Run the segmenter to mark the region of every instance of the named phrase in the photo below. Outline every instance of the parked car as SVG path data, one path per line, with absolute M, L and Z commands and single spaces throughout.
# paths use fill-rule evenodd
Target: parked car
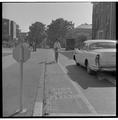
M 90 74 L 94 72 L 101 71 L 116 71 L 116 41 L 114 40 L 86 40 L 88 41 L 84 41 L 82 47 L 80 48 L 75 48 L 73 55 L 73 59 L 74 59 L 77 65 L 81 65 L 85 67 L 86 67 L 88 73 Z

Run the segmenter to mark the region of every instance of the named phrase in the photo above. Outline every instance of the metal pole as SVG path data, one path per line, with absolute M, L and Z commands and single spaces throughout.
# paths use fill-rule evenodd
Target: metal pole
M 20 60 L 21 58 L 20 63 L 20 113 L 23 113 L 27 111 L 27 109 L 23 109 L 23 65 L 24 55 L 24 51 L 23 42 L 21 42 L 21 49 L 20 54 L 21 52 L 21 56 Z
M 24 51 L 23 42 L 21 38 L 20 45 L 21 43 L 20 56 L 20 61 L 19 66 L 20 70 L 19 68 L 20 74 L 20 80 L 19 78 L 20 82 L 20 88 L 19 86 L 20 94 L 20 102 L 19 105 L 20 103 L 19 107 L 21 107 L 17 110 L 16 111 L 16 112 L 9 116 L 11 117 L 15 116 L 15 115 L 27 112 L 27 109 L 23 108 L 23 65 L 24 55 Z
M 21 55 L 20 68 L 20 110 L 22 111 L 23 108 L 22 101 L 23 87 L 23 51 L 22 42 L 21 44 Z

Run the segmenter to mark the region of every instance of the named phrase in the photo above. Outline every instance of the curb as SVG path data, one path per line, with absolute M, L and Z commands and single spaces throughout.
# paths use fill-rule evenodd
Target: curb
M 34 116 L 43 116 L 43 90 L 44 84 L 43 86 L 44 82 L 45 69 L 45 65 L 46 65 L 44 61 L 43 66 L 43 70 L 41 75 L 39 84 L 40 84 L 38 87 L 36 98 L 36 100 L 34 104 L 33 115 Z M 40 96 L 41 96 L 41 97 L 40 98 Z

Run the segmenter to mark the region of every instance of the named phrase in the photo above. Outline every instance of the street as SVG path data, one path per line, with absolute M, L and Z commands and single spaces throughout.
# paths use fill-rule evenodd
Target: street
M 37 52 L 31 52 L 31 58 L 24 64 L 24 68 L 23 101 L 23 106 L 28 110 L 26 114 L 19 114 L 15 116 L 38 116 L 40 114 L 39 111 L 41 112 L 41 115 L 54 116 L 95 116 L 115 116 L 116 112 L 116 86 L 112 82 L 105 80 L 98 80 L 97 76 L 93 75 L 89 75 L 83 67 L 77 66 L 72 58 L 72 52 L 66 51 L 62 51 L 59 55 L 59 62 L 58 64 L 54 62 L 54 57 L 52 49 L 38 49 Z M 11 55 L 3 57 L 3 110 L 4 116 L 9 116 L 15 112 L 19 107 L 19 96 L 20 92 L 19 85 L 19 65 L 13 59 Z M 12 61 L 8 63 L 8 59 Z M 42 103 L 39 105 L 38 107 L 38 103 Z M 37 108 L 41 106 L 43 108 Z M 43 79 L 42 77 L 43 74 Z
M 117 44 L 116 33 L 116 2 L 93 2 L 89 1 L 85 2 L 59 2 L 26 2 L 16 3 L 3 2 L 2 5 L 2 76 L 2 116 L 15 118 L 22 117 L 54 117 L 52 116 L 61 117 L 65 116 L 84 117 L 116 117 L 116 55 L 117 51 L 116 48 Z
M 3 116 L 10 116 L 15 113 L 19 108 L 20 110 L 20 65 L 13 59 L 12 55 L 7 55 L 9 56 L 2 57 L 2 73 L 3 77 L 2 81 L 3 91 Z M 39 85 L 39 81 L 43 67 L 43 64 L 39 64 L 44 60 L 45 53 L 43 51 L 43 54 L 39 52 L 35 53 L 32 53 L 30 60 L 29 60 L 24 64 L 24 68 L 23 73 L 24 71 L 23 89 L 23 107 L 28 109 L 27 113 L 20 115 L 21 116 L 31 116 L 33 111 L 33 106 L 35 101 L 35 97 L 37 92 L 37 89 Z M 37 55 L 40 54 L 40 56 Z

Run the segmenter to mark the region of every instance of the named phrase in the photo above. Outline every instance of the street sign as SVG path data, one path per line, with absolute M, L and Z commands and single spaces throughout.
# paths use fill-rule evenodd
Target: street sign
M 27 110 L 28 109 L 24 109 L 23 106 L 23 94 L 22 96 L 23 92 L 23 63 L 27 61 L 30 57 L 31 53 L 30 55 L 30 51 L 27 45 L 22 43 L 22 41 L 20 44 L 13 49 L 13 57 L 18 63 L 19 61 L 20 69 L 20 109 L 17 110 L 15 114 L 21 113 L 25 113 Z
M 20 45 L 16 46 L 17 47 L 13 49 L 13 58 L 18 62 L 25 62 L 29 59 L 31 54 L 30 55 L 30 51 L 28 47 L 24 44 L 18 44 Z

